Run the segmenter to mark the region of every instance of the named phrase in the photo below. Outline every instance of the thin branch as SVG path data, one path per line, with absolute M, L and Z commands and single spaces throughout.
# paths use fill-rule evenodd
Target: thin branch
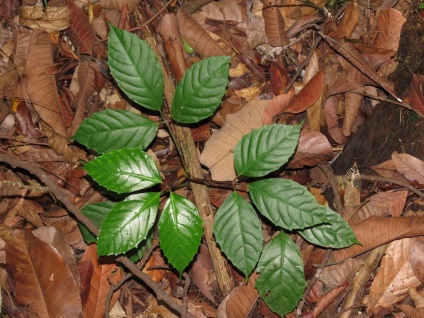
M 399 181 L 395 179 L 378 176 L 367 175 L 365 174 L 360 174 L 359 178 L 363 180 L 365 180 L 375 182 L 383 182 L 395 184 L 406 188 L 415 194 L 424 199 L 424 192 L 421 191 L 416 188 L 410 184 L 400 181 Z
M 30 160 L 24 161 L 15 156 L 7 154 L 0 154 L 0 161 L 8 164 L 13 167 L 23 169 L 34 175 L 43 183 L 48 187 L 51 194 L 66 207 L 69 212 L 80 222 L 86 226 L 88 230 L 91 232 L 98 237 L 99 231 L 95 224 L 78 209 L 70 200 L 63 190 L 53 182 L 44 170 L 34 161 Z M 164 301 L 169 307 L 181 315 L 183 309 L 181 305 L 177 303 L 157 284 L 147 274 L 142 272 L 133 262 L 126 257 L 122 256 L 116 259 L 123 264 L 133 275 L 137 277 L 154 292 L 157 298 Z M 188 314 L 188 317 L 195 318 L 192 314 Z
M 108 280 L 110 284 L 110 288 L 108 294 L 106 298 L 105 307 L 105 318 L 109 318 L 109 311 L 111 310 L 110 306 L 111 302 L 114 292 L 120 288 L 127 280 L 133 276 L 133 274 L 131 273 L 126 273 L 122 278 L 117 284 L 113 284 L 113 283 L 108 277 Z
M 333 192 L 335 205 L 337 210 L 340 215 L 342 215 L 343 209 L 343 207 L 341 197 L 339 191 L 338 182 L 336 177 L 328 165 L 320 164 L 318 164 L 318 168 L 323 172 L 328 179 Z

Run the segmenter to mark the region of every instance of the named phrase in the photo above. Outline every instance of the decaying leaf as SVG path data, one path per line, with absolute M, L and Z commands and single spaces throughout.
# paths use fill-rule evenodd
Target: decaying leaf
M 338 39 L 349 38 L 358 24 L 359 22 L 359 16 L 358 3 L 353 1 L 348 3 L 347 4 L 347 5 L 340 23 L 337 30 L 336 37 Z
M 269 101 L 250 101 L 239 111 L 233 114 L 227 116 L 227 119 L 224 125 L 220 130 L 213 134 L 211 138 L 206 142 L 205 147 L 200 157 L 200 163 L 209 168 L 212 179 L 218 181 L 230 181 L 235 179 L 236 175 L 233 162 L 234 158 L 233 150 L 238 142 L 242 137 L 253 129 L 259 128 L 263 126 L 262 121 L 262 114 Z
M 277 5 L 278 0 L 260 0 L 263 4 L 262 16 L 263 16 L 265 23 L 265 33 L 268 41 L 270 45 L 280 47 L 286 47 L 289 43 L 285 28 L 285 23 L 284 18 Z
M 409 180 L 418 182 L 420 184 L 424 184 L 424 161 L 407 154 L 400 154 L 395 151 L 392 155 L 392 159 L 396 167 L 397 171 L 401 173 L 405 178 Z
M 406 21 L 401 12 L 393 8 L 381 11 L 377 19 L 377 29 L 376 31 L 377 35 L 375 41 L 375 46 L 388 49 L 395 51 L 397 51 L 398 48 L 401 30 L 403 25 Z

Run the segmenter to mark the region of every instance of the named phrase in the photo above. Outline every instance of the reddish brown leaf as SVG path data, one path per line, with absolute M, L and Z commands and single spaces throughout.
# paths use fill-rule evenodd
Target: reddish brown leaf
M 292 90 L 288 92 L 290 93 L 278 95 L 271 100 L 270 100 L 263 113 L 262 122 L 265 125 L 270 125 L 274 123 L 274 117 L 283 112 L 284 112 L 287 107 L 287 106 L 293 98 L 293 92 Z
M 18 302 L 41 317 L 80 317 L 82 312 L 81 303 L 78 286 L 68 266 L 57 249 L 39 239 L 29 230 L 26 230 L 18 233 L 8 240 L 6 246 L 7 263 L 10 267 L 16 280 L 16 298 Z
M 333 140 L 339 144 L 344 144 L 346 141 L 346 137 L 342 133 L 340 121 L 340 114 L 338 114 L 338 107 L 339 101 L 337 97 L 332 96 L 327 99 L 324 108 L 324 114 L 326 119 L 327 127 L 330 136 Z
M 424 218 L 420 217 L 390 217 L 392 218 L 374 216 L 357 224 L 352 225 L 352 228 L 358 240 L 363 246 L 359 245 L 354 245 L 347 248 L 335 251 L 333 255 L 336 260 L 344 259 L 364 252 L 398 239 L 424 235 Z
M 377 35 L 375 41 L 375 45 L 379 47 L 397 51 L 398 49 L 399 42 L 401 30 L 403 25 L 406 21 L 401 12 L 393 8 L 381 11 L 377 19 L 377 29 L 376 31 Z
M 299 113 L 304 111 L 315 103 L 321 95 L 323 91 L 324 83 L 324 73 L 321 69 L 303 88 L 290 102 L 283 110 L 283 112 L 290 113 Z
M 338 27 L 336 35 L 336 39 L 338 39 L 349 38 L 358 24 L 359 22 L 359 13 L 358 6 L 357 2 L 349 2 L 347 5 L 340 23 Z
M 55 132 L 64 137 L 68 137 L 61 113 L 61 108 L 57 89 L 55 75 L 46 74 L 46 71 L 53 67 L 53 55 L 48 33 L 40 30 L 34 30 L 31 35 L 29 49 L 29 53 L 27 61 L 27 90 L 35 109 L 43 121 L 52 128 Z
M 290 81 L 290 78 L 286 70 L 282 64 L 280 63 L 272 63 L 271 66 L 270 73 L 271 71 L 271 76 L 270 83 L 273 94 L 277 96 L 283 94 L 283 93 L 287 86 Z
M 332 148 L 326 137 L 322 134 L 320 132 L 304 129 L 301 133 L 296 151 L 292 160 L 288 163 L 288 168 L 302 168 L 306 166 L 313 166 L 320 163 L 324 163 L 330 161 L 334 156 Z
M 418 113 L 419 114 L 424 115 L 424 97 L 422 89 L 422 85 L 424 82 L 424 76 L 413 74 L 411 83 L 409 87 L 405 93 L 409 98 L 412 109 Z
M 410 246 L 411 250 L 410 255 L 410 260 L 413 272 L 418 278 L 421 282 L 424 282 L 424 244 L 423 237 L 421 236 L 419 237 L 415 237 L 410 239 Z
M 346 92 L 345 97 L 345 119 L 344 117 L 342 132 L 344 136 L 349 137 L 352 132 L 352 130 L 356 122 L 356 120 L 359 114 L 361 104 L 363 97 L 362 95 L 351 92 Z

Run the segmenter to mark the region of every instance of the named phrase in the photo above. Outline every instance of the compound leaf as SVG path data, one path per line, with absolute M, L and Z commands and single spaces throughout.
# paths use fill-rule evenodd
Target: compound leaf
M 306 188 L 291 180 L 271 178 L 253 182 L 248 185 L 250 197 L 262 215 L 269 219 L 273 224 L 289 230 L 297 229 L 301 229 L 326 222 L 326 211 L 316 201 L 314 197 Z
M 262 248 L 263 239 L 260 221 L 252 205 L 237 192 L 232 192 L 217 211 L 214 222 L 214 232 L 217 243 L 220 245 L 221 249 L 236 267 L 248 277 L 256 265 L 260 255 Z
M 112 209 L 116 204 L 115 202 L 105 201 L 107 202 L 99 202 L 92 204 L 87 205 L 82 208 L 81 212 L 91 220 L 98 228 L 100 228 L 106 216 Z M 88 230 L 82 223 L 78 223 L 81 233 L 83 237 L 87 244 L 96 243 L 98 238 Z
M 108 64 L 112 75 L 123 92 L 131 99 L 140 105 L 152 110 L 160 111 L 163 103 L 164 84 L 164 80 L 160 63 L 156 58 L 155 54 L 148 44 L 133 34 L 110 25 L 110 29 L 108 41 Z
M 163 209 L 162 215 L 160 218 L 158 228 L 161 248 L 165 256 L 175 269 L 181 274 L 196 254 L 201 242 L 201 238 L 203 234 L 202 221 L 199 216 L 199 212 L 194 204 L 186 198 L 171 192 L 170 196 Z
M 328 248 L 344 248 L 350 246 L 354 244 L 361 244 L 356 238 L 354 233 L 349 225 L 339 214 L 327 207 L 323 206 L 322 208 L 326 211 L 326 223 L 302 230 L 299 230 L 298 233 L 310 243 Z
M 260 295 L 270 309 L 277 313 L 282 317 L 293 310 L 303 295 L 304 290 L 306 286 L 303 267 L 303 262 L 297 247 L 290 237 L 282 232 L 275 236 L 265 247 L 258 264 L 257 271 L 261 273 L 260 277 L 256 281 L 255 287 L 257 288 Z
M 147 238 L 148 234 L 154 224 L 158 212 L 160 193 L 156 192 L 148 192 L 130 196 L 123 201 L 116 204 L 108 214 L 102 224 L 99 234 L 97 247 L 99 255 L 107 255 L 124 253 L 138 246 L 140 242 Z
M 155 137 L 158 129 L 158 124 L 147 118 L 128 111 L 108 109 L 104 111 L 95 113 L 88 118 L 82 123 L 72 138 L 88 148 L 93 150 L 100 154 L 123 148 L 136 148 L 145 149 Z
M 243 137 L 236 146 L 234 153 L 234 163 L 236 172 L 238 176 L 242 175 L 252 177 L 262 177 L 278 169 L 287 162 L 294 152 L 298 142 L 301 125 L 292 126 L 281 124 L 273 124 L 275 125 L 261 127 L 260 129 L 255 129 Z
M 84 166 L 85 169 L 93 179 L 106 188 L 119 193 L 127 193 L 147 188 L 156 185 L 162 181 L 161 176 L 155 163 L 151 156 L 139 149 L 122 149 L 109 152 L 98 157 Z
M 221 100 L 226 91 L 226 87 L 228 83 L 229 67 L 228 63 L 231 57 L 223 56 L 214 56 L 203 60 L 195 64 L 186 72 L 184 76 L 178 84 L 173 98 L 171 115 L 174 120 L 181 123 L 196 123 L 212 115 L 216 109 L 221 104 Z

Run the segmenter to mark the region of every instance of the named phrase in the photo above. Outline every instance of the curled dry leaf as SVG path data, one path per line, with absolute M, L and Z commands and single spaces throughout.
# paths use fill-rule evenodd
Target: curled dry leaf
M 424 217 L 382 217 L 374 216 L 356 224 L 351 225 L 357 239 L 362 245 L 354 245 L 344 249 L 338 250 L 333 252 L 334 259 L 338 261 L 344 259 L 357 255 L 374 248 L 402 238 L 413 237 L 424 235 Z
M 57 153 L 63 156 L 63 159 L 67 161 L 71 161 L 73 157 L 73 153 L 71 148 L 68 145 L 68 138 L 67 138 L 56 133 L 49 127 L 45 125 L 43 127 L 47 137 L 49 146 Z
M 57 90 L 55 76 L 48 72 L 53 66 L 53 59 L 51 45 L 48 32 L 40 30 L 35 30 L 31 33 L 27 63 L 27 91 L 35 110 L 42 120 L 54 130 L 55 132 L 64 137 L 68 137 L 62 117 L 58 91 Z
M 236 175 L 233 162 L 234 158 L 233 150 L 238 142 L 242 137 L 253 129 L 259 128 L 263 126 L 262 121 L 262 114 L 269 101 L 250 101 L 239 111 L 233 114 L 227 116 L 227 120 L 221 129 L 213 134 L 211 138 L 205 143 L 205 147 L 200 157 L 200 163 L 209 168 L 212 179 L 218 181 L 230 181 L 235 179 Z
M 110 286 L 109 280 L 114 284 L 118 283 L 122 277 L 123 274 L 121 270 L 116 264 L 104 262 L 100 265 L 97 253 L 96 246 L 93 244 L 88 246 L 78 266 L 79 268 L 80 274 L 83 279 L 83 292 L 85 295 L 83 306 L 85 316 L 90 317 L 99 318 L 104 317 L 106 298 L 109 292 Z M 119 289 L 114 294 L 111 301 L 111 308 L 115 304 L 119 296 Z
M 260 0 L 263 4 L 262 16 L 265 22 L 265 31 L 266 37 L 270 45 L 277 47 L 286 47 L 289 43 L 285 28 L 285 23 L 284 18 L 278 6 L 277 7 L 278 0 Z
M 321 133 L 317 131 L 311 131 L 304 128 L 301 133 L 296 151 L 292 160 L 288 163 L 288 168 L 302 168 L 306 166 L 312 166 L 330 161 L 334 156 L 333 151 L 331 145 L 325 136 Z
M 401 30 L 403 25 L 406 21 L 401 12 L 393 8 L 381 11 L 377 19 L 377 27 L 376 31 L 377 35 L 375 39 L 375 46 L 392 50 L 397 52 L 399 44 Z
M 213 56 L 226 56 L 227 54 L 222 50 L 211 36 L 204 29 L 196 20 L 191 17 L 187 10 L 182 7 L 180 7 L 177 13 L 177 19 L 179 24 L 179 28 L 181 33 L 183 37 L 192 48 L 203 58 Z
M 401 173 L 405 178 L 409 180 L 418 182 L 420 184 L 424 184 L 424 161 L 421 160 L 408 154 L 400 154 L 395 151 L 392 155 L 392 159 L 396 167 L 397 171 Z
M 16 298 L 19 304 L 23 304 L 33 312 L 37 313 L 40 317 L 79 317 L 82 312 L 82 307 L 79 292 L 79 288 L 67 264 L 58 250 L 35 236 L 30 230 L 25 230 L 17 233 L 7 241 L 6 248 L 6 252 L 7 264 L 11 269 L 16 281 Z
M 270 70 L 271 74 L 270 84 L 273 94 L 277 96 L 283 94 L 287 86 L 291 79 L 290 78 L 283 64 L 276 62 L 277 63 L 272 63 L 271 66 Z
M 404 299 L 409 294 L 408 287 L 416 287 L 421 284 L 418 278 L 414 275 L 411 264 L 409 260 L 410 254 L 410 240 L 407 238 L 405 239 L 395 241 L 389 244 L 386 250 L 386 254 L 383 258 L 377 274 L 371 286 L 368 304 L 367 312 L 377 315 L 382 312 L 391 307 L 396 303 Z

